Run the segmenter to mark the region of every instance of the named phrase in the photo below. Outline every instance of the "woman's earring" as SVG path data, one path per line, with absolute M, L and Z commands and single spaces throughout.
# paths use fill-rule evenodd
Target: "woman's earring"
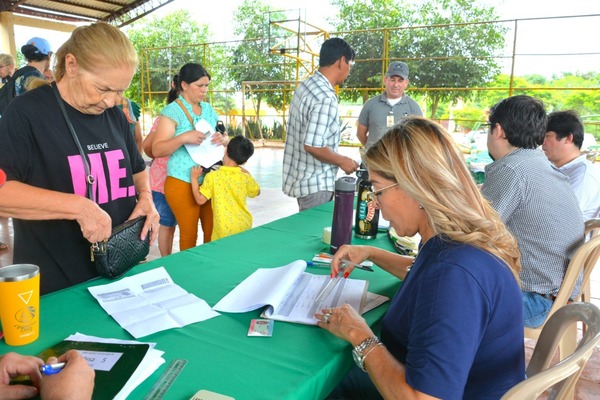
M 419 205 L 419 209 L 423 209 L 425 208 L 421 205 Z

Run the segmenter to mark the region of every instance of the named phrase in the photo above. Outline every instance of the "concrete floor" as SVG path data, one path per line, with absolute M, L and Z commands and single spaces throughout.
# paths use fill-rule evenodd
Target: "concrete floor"
M 261 186 L 261 195 L 254 199 L 248 199 L 248 206 L 254 218 L 254 226 L 258 226 L 290 215 L 298 211 L 296 200 L 283 194 L 281 190 L 281 163 L 283 151 L 281 148 L 263 148 L 257 147 L 254 156 L 250 159 L 245 167 L 249 170 Z M 600 399 L 600 345 L 589 360 L 576 388 L 576 399 L 581 400 Z M 0 241 L 9 244 L 9 250 L 0 251 L 0 266 L 10 265 L 12 261 L 13 234 L 12 221 L 6 218 L 0 218 Z M 600 307 L 600 266 L 591 273 L 591 301 Z M 357 148 L 342 148 L 345 154 L 359 160 Z M 525 340 L 527 360 L 535 344 L 533 340 Z M 160 258 L 158 248 L 155 244 L 151 249 L 148 259 Z M 176 230 L 173 248 L 176 253 L 179 248 L 178 233 Z

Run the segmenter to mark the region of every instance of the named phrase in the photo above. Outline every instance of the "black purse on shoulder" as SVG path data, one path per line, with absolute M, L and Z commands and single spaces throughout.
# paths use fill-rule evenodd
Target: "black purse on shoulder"
M 150 233 L 144 241 L 140 239 L 142 229 L 146 220 L 146 216 L 140 216 L 134 219 L 126 221 L 113 229 L 113 231 L 109 239 L 102 242 L 98 242 L 91 244 L 90 253 L 91 260 L 94 264 L 99 275 L 112 279 L 115 279 L 121 276 L 145 258 L 149 252 Z M 87 197 L 94 202 L 92 186 L 94 179 L 91 175 L 88 162 L 66 110 L 55 83 L 53 83 L 52 87 L 64 117 L 82 158 L 86 176 Z

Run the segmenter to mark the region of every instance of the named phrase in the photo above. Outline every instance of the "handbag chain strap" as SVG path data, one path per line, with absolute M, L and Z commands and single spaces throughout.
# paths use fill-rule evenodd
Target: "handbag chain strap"
M 55 81 L 51 84 L 54 93 L 71 134 L 81 156 L 83 164 L 86 177 L 87 196 L 90 200 L 95 201 L 93 194 L 92 186 L 94 182 L 94 177 L 91 175 L 89 165 L 87 159 L 70 119 L 68 115 L 62 99 L 60 95 Z
M 51 85 L 56 98 L 71 134 L 81 156 L 86 177 L 87 197 L 94 202 L 93 190 L 92 186 L 94 182 L 94 177 L 91 175 L 89 165 L 85 154 L 67 112 L 57 87 L 56 82 L 52 82 Z M 90 249 L 91 257 L 91 261 L 94 261 L 94 251 L 106 251 L 106 239 L 102 242 L 98 242 L 92 243 Z

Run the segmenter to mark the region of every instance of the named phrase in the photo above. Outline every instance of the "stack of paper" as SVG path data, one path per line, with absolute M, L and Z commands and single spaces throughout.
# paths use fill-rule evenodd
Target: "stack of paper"
M 253 273 L 216 304 L 212 309 L 224 312 L 246 312 L 267 306 L 262 315 L 267 318 L 291 322 L 316 325 L 317 321 L 313 314 L 320 313 L 324 308 L 337 307 L 347 303 L 361 313 L 366 299 L 368 282 L 364 280 L 350 279 L 341 279 L 335 287 L 333 291 L 323 298 L 318 298 L 331 279 L 328 275 L 315 275 L 304 272 L 307 266 L 306 261 L 296 261 L 278 268 L 261 268 Z M 384 302 L 388 298 L 381 296 L 374 295 L 370 298 L 371 308 Z
M 160 331 L 180 327 L 212 318 L 220 314 L 211 309 L 205 301 L 189 293 L 174 283 L 163 266 L 149 271 L 128 277 L 113 283 L 89 288 L 90 293 L 95 297 L 106 312 L 110 315 L 125 329 L 136 338 L 142 337 Z
M 165 353 L 155 349 L 155 343 L 144 343 L 136 341 L 130 341 L 102 338 L 77 333 L 68 337 L 63 341 L 42 352 L 39 356 L 45 360 L 49 357 L 53 356 L 57 357 L 72 349 L 78 350 L 95 371 L 95 385 L 93 398 L 97 400 L 124 399 L 141 383 L 146 379 L 166 361 L 161 356 Z

